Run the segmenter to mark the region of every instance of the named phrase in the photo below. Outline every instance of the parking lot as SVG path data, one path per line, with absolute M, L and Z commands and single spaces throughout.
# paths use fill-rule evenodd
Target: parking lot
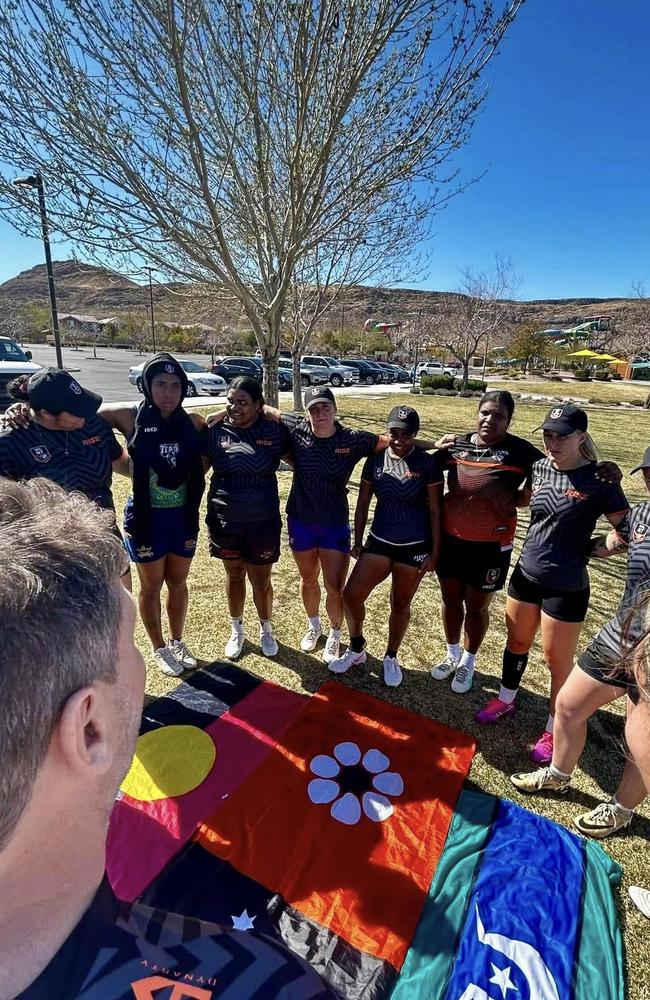
M 101 394 L 106 402 L 114 403 L 139 401 L 143 397 L 128 380 L 129 367 L 141 364 L 149 355 L 133 350 L 98 348 L 96 359 L 91 348 L 76 349 L 63 347 L 63 366 L 74 373 L 85 387 Z M 357 385 L 347 388 L 343 387 L 336 389 L 337 394 L 363 396 L 408 391 L 409 386 L 395 383 L 391 385 Z M 46 366 L 56 366 L 54 346 L 38 344 L 24 344 L 25 348 L 31 350 L 34 362 Z M 181 355 L 210 369 L 210 356 L 189 353 Z M 197 399 L 189 401 L 191 405 L 204 405 L 213 397 L 202 396 Z M 282 392 L 280 398 L 291 398 L 291 392 Z

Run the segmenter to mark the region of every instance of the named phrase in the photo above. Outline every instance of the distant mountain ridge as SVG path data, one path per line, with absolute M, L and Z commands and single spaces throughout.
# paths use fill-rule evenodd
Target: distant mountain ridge
M 100 319 L 117 313 L 138 312 L 149 309 L 149 284 L 139 284 L 126 276 L 108 269 L 71 260 L 53 262 L 58 307 L 60 312 L 90 314 Z M 436 314 L 440 312 L 441 298 L 448 293 L 401 288 L 379 288 L 352 285 L 340 298 L 329 314 L 337 325 L 343 311 L 348 325 L 360 325 L 369 317 L 397 321 L 408 313 Z M 570 298 L 521 301 L 516 303 L 517 321 L 538 323 L 545 326 L 568 326 L 594 315 L 611 317 L 619 321 L 635 309 L 635 300 L 620 298 L 577 298 Z M 219 314 L 216 309 L 206 312 L 204 302 L 198 309 L 192 302 L 192 287 L 178 283 L 168 285 L 153 283 L 154 305 L 157 321 L 174 320 L 184 324 L 190 321 L 209 323 L 216 326 L 234 321 L 232 315 Z M 45 265 L 37 265 L 0 284 L 0 298 L 15 307 L 48 304 L 48 287 Z

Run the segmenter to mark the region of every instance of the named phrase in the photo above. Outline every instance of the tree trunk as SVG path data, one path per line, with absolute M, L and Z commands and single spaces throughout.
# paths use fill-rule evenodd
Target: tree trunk
M 278 396 L 278 352 L 271 353 L 265 349 L 263 356 L 263 390 L 266 403 L 271 406 L 277 407 L 279 403 Z
M 469 377 L 469 359 L 464 359 L 462 362 L 462 367 L 463 371 L 462 378 L 461 391 L 466 391 Z
M 293 409 L 297 412 L 302 412 L 303 407 L 300 365 L 301 357 L 301 349 L 299 345 L 296 349 L 292 350 L 293 380 Z

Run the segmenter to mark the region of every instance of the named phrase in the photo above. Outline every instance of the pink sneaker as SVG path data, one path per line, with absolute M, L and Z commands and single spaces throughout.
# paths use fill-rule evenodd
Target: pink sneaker
M 510 703 L 505 702 L 495 698 L 488 702 L 484 708 L 475 714 L 474 719 L 478 722 L 484 724 L 493 724 L 499 721 L 500 719 L 514 714 L 516 710 L 514 702 Z
M 541 766 L 547 766 L 552 762 L 553 748 L 553 734 L 547 731 L 545 731 L 532 748 L 529 755 L 531 761 Z

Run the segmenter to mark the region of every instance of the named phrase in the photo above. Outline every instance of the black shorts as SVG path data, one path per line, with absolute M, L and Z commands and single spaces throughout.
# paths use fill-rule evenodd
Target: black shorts
M 627 695 L 633 703 L 637 704 L 640 698 L 640 692 L 634 675 L 618 663 L 611 649 L 596 636 L 579 656 L 577 662 L 579 667 L 591 678 L 601 683 L 624 689 Z
M 370 533 L 363 548 L 364 553 L 374 554 L 388 558 L 393 562 L 403 564 L 418 569 L 431 553 L 433 543 L 429 540 L 403 545 L 396 545 L 376 538 Z
M 583 623 L 586 616 L 590 595 L 589 585 L 577 591 L 571 591 L 561 590 L 537 583 L 525 575 L 517 562 L 511 576 L 508 589 L 508 596 L 519 601 L 539 606 L 546 615 L 557 620 L 569 623 Z
M 279 516 L 277 518 L 253 522 L 245 522 L 227 521 L 220 518 L 211 518 L 208 524 L 210 538 L 209 547 L 210 555 L 223 560 L 240 560 L 252 565 L 265 565 L 277 562 L 280 556 L 281 520 Z
M 512 549 L 502 550 L 499 542 L 485 542 L 465 540 L 443 533 L 441 540 L 441 549 L 437 569 L 437 573 L 440 579 L 458 580 L 478 591 L 486 593 L 495 592 L 504 587 L 511 559 Z

